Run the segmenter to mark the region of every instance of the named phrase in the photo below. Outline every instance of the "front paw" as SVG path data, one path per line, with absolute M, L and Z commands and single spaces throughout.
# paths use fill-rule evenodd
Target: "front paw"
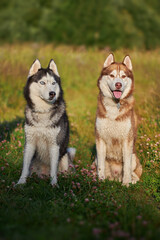
M 131 183 L 131 179 L 129 178 L 125 178 L 127 179 L 123 179 L 122 184 L 124 186 L 129 187 L 130 183 Z
M 55 188 L 59 188 L 59 186 L 57 182 L 57 179 L 52 179 L 51 182 L 52 187 Z
M 135 184 L 137 183 L 137 180 L 131 180 L 133 181 L 130 183 Z
M 56 184 L 51 184 L 53 188 L 58 188 L 59 190 L 59 186 L 57 182 Z
M 136 184 L 139 180 L 138 176 L 135 174 L 133 175 L 132 176 L 132 184 Z
M 122 185 L 128 187 L 129 187 L 129 184 L 131 184 L 127 182 L 123 182 Z
M 26 182 L 26 178 L 20 178 L 16 185 L 14 186 L 18 185 L 27 183 Z
M 100 180 L 104 180 L 105 178 L 105 174 L 103 172 L 99 171 L 98 173 L 98 177 Z

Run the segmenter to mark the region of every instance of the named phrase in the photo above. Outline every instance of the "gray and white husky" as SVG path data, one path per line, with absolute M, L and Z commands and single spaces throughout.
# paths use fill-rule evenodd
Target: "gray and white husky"
M 41 67 L 40 61 L 37 58 L 32 65 L 29 71 L 28 79 L 26 85 L 24 89 L 24 95 L 27 102 L 25 113 L 25 143 L 23 163 L 23 167 L 21 175 L 19 180 L 17 184 L 24 184 L 28 176 L 35 172 L 40 176 L 41 174 L 50 175 L 51 179 L 51 183 L 53 186 L 57 184 L 57 171 L 69 171 L 69 164 L 72 164 L 72 161 L 75 155 L 75 148 L 67 148 L 69 140 L 69 124 L 66 109 L 65 103 L 63 97 L 63 90 L 62 90 L 60 77 L 55 62 L 51 59 L 47 69 Z

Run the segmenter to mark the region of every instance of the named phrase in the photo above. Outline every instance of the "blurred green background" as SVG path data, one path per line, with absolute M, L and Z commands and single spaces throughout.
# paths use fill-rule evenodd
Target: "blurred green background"
M 39 42 L 51 42 L 59 44 L 79 45 L 90 46 L 97 46 L 101 48 L 107 47 L 114 50 L 118 48 L 131 48 L 152 49 L 160 46 L 160 0 L 87 0 L 33 0 L 0 0 L 0 42 L 3 43 L 10 42 L 8 43 L 26 41 Z

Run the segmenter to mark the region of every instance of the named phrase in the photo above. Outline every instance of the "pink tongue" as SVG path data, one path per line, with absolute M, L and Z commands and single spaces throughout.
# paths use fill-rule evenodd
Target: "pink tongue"
M 113 91 L 114 97 L 118 99 L 121 97 L 122 93 L 121 91 Z

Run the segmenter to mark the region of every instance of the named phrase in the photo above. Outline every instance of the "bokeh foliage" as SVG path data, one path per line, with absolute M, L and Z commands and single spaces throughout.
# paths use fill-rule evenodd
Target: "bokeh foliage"
M 160 46 L 160 18 L 159 14 L 160 6 L 160 1 L 156 0 L 103 0 L 88 0 L 90 1 L 78 0 L 75 1 L 71 0 L 27 0 L 9 0 L 11 1 L 0 0 L 0 42 L 11 42 L 30 41 L 47 42 L 62 43 L 74 45 L 80 45 L 106 47 L 110 47 L 111 49 L 115 49 L 123 47 L 128 48 L 142 48 L 151 49 Z

